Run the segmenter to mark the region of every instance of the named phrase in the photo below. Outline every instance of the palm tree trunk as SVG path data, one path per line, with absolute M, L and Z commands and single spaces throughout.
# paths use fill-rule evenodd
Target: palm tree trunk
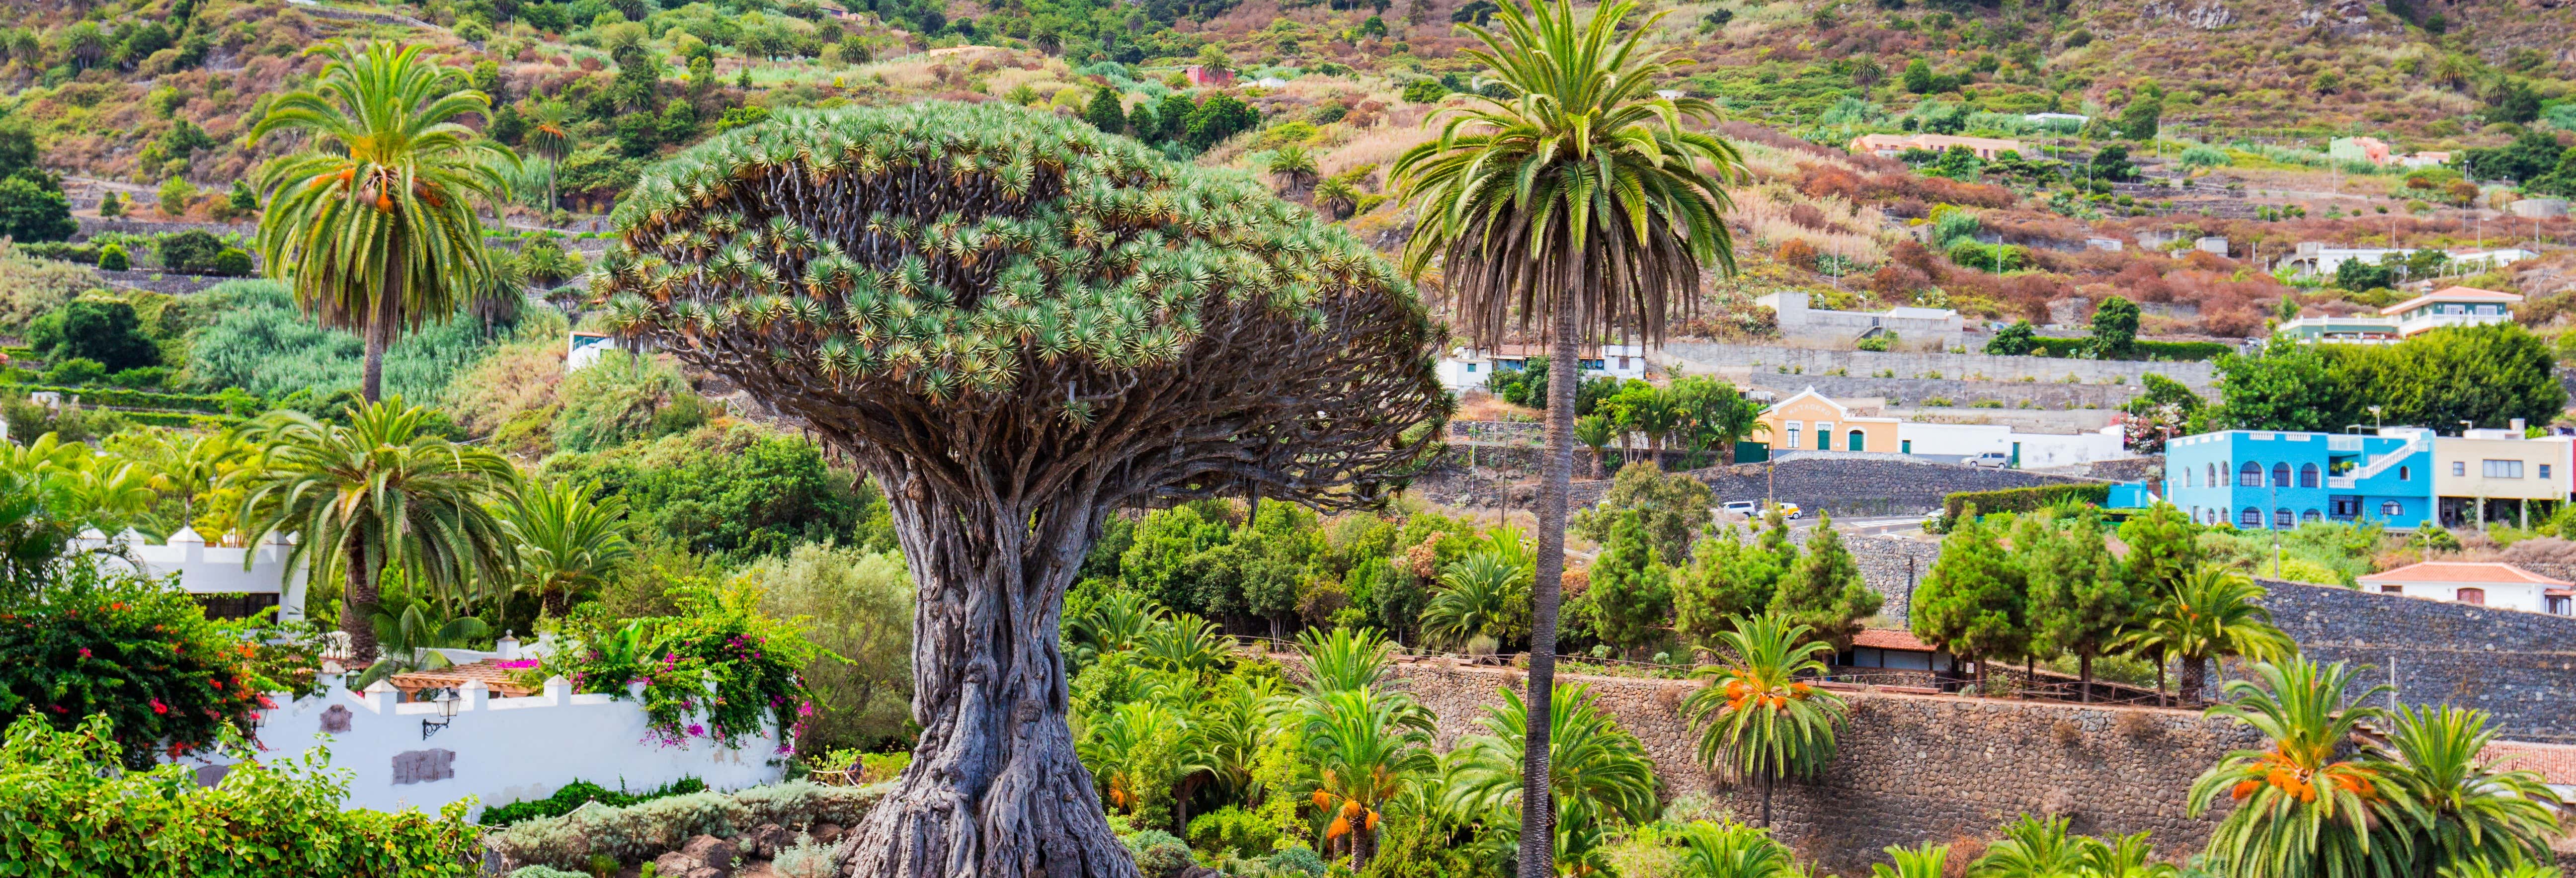
M 406 292 L 406 255 L 399 231 L 394 235 L 387 261 L 387 285 L 373 305 L 364 340 L 365 347 L 362 392 L 363 398 L 371 404 L 382 400 L 383 357 L 399 325 L 400 304 Z
M 1766 773 L 1764 777 L 1761 818 L 1761 825 L 1766 829 L 1772 828 L 1772 809 L 1773 795 L 1776 789 L 1777 775 Z
M 2169 656 L 2160 653 L 2157 657 L 2156 665 L 2157 675 L 2157 702 L 2160 707 L 2167 705 L 2166 694 L 2166 666 Z
M 1545 443 L 1536 513 L 1538 546 L 1533 587 L 1533 621 L 1525 698 L 1526 714 L 1519 869 L 1520 878 L 1552 878 L 1554 812 L 1550 784 L 1550 724 L 1556 636 L 1564 563 L 1564 536 L 1572 462 L 1574 408 L 1579 374 L 1578 321 L 1573 303 L 1567 300 L 1582 283 L 1580 270 L 1562 292 L 1554 310 Z
M 2207 675 L 2206 660 L 2200 657 L 2187 655 L 2183 657 L 2179 686 L 2179 694 L 2183 704 L 2188 705 L 2199 701 Z
M 369 540 L 361 533 L 350 543 L 345 563 L 344 586 L 339 624 L 350 640 L 350 667 L 353 671 L 366 668 L 378 658 L 379 646 L 369 615 L 370 610 L 379 600 L 375 562 Z
M 2088 704 L 2090 700 L 2092 681 L 2092 674 L 2091 670 L 2093 657 L 2090 652 L 2079 652 L 2079 672 L 2081 692 L 2079 700 Z

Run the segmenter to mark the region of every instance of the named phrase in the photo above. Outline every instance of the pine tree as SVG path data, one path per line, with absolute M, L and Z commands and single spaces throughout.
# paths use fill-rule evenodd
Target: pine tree
M 1098 85 L 1083 115 L 1084 120 L 1103 133 L 1112 134 L 1124 134 L 1127 129 L 1127 118 L 1121 104 L 1122 96 L 1109 85 Z
M 2014 541 L 2028 580 L 2029 612 L 2035 641 L 2048 653 L 2070 653 L 2077 656 L 2084 700 L 2090 700 L 2093 658 L 2108 652 L 2147 599 L 2124 575 L 2107 547 L 2098 512 L 2087 506 L 2069 516 L 2040 512 L 2022 518 Z
M 1973 503 L 1964 510 L 1951 534 L 1945 538 L 1940 556 L 1912 596 L 1910 615 L 1912 632 L 1926 642 L 1950 651 L 1957 661 L 1975 662 L 1981 684 L 1987 660 L 2012 660 L 2025 654 L 2029 643 L 2023 573 L 1989 526 L 1977 520 Z
M 1828 516 L 1821 516 L 1806 543 L 1804 554 L 1780 581 L 1768 609 L 1790 622 L 1811 627 L 1813 638 L 1831 643 L 1837 651 L 1848 647 L 1864 620 L 1878 611 L 1883 598 L 1868 586 Z
M 1627 653 L 1658 638 L 1657 626 L 1668 623 L 1675 613 L 1671 571 L 1657 559 L 1639 512 L 1632 510 L 1620 513 L 1607 546 L 1591 567 L 1589 591 L 1595 634 L 1601 641 Z
M 1722 632 L 1733 630 L 1737 618 L 1760 615 L 1772 604 L 1778 585 L 1797 559 L 1797 546 L 1785 540 L 1785 527 L 1763 533 L 1760 543 L 1748 543 L 1732 524 L 1721 527 L 1714 536 L 1697 542 L 1690 567 L 1677 572 L 1675 590 L 1675 626 L 1686 645 L 1700 646 L 1715 643 Z

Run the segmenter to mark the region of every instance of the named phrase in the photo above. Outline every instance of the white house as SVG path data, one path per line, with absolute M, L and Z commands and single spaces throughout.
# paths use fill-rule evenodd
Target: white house
M 2276 325 L 2273 335 L 2303 342 L 2389 343 L 2433 329 L 2449 326 L 2471 326 L 2506 323 L 2512 320 L 2511 306 L 2523 300 L 2521 295 L 2453 285 L 2381 309 L 2378 316 L 2303 317 Z
M 2435 561 L 2421 563 L 2356 578 L 2363 591 L 2559 615 L 2570 615 L 2570 596 L 2576 596 L 2576 584 L 2539 575 L 2508 563 Z
M 580 331 L 572 331 L 567 335 L 566 374 L 575 371 L 597 362 L 605 352 L 619 347 L 613 337 L 605 333 Z
M 1880 333 L 1894 333 L 1900 342 L 1932 342 L 1943 348 L 1958 346 L 1966 323 L 1958 312 L 1949 309 L 1918 307 L 1895 307 L 1883 312 L 1848 312 L 1810 308 L 1810 293 L 1797 290 L 1785 290 L 1759 297 L 1755 303 L 1773 309 L 1781 337 L 1793 341 L 1848 343 Z
M 1494 373 L 1501 371 L 1514 371 L 1526 368 L 1531 357 L 1545 357 L 1548 353 L 1547 345 L 1503 344 L 1490 351 L 1460 347 L 1438 363 L 1438 373 L 1443 385 L 1453 393 L 1484 389 Z M 1579 357 L 1584 377 L 1589 378 L 1605 376 L 1621 380 L 1646 377 L 1647 365 L 1643 345 L 1599 345 L 1579 348 Z
M 220 617 L 246 617 L 269 607 L 278 607 L 281 622 L 303 619 L 307 569 L 299 565 L 289 572 L 290 539 L 273 534 L 257 546 L 237 547 L 210 545 L 192 529 L 182 528 L 161 545 L 151 545 L 143 535 L 129 528 L 112 540 L 94 528 L 83 532 L 71 542 L 76 550 L 111 550 L 100 555 L 106 564 L 131 566 L 138 575 L 153 579 L 175 574 L 180 588 L 208 604 L 209 615 Z
M 1988 453 L 2002 453 L 2018 468 L 2043 468 L 2131 458 L 2137 456 L 2125 447 L 2122 426 L 2115 424 L 2096 430 L 2066 434 L 2018 432 L 2009 426 L 1991 425 L 1924 423 L 1906 421 L 1898 426 L 1899 451 L 1907 454 L 1961 458 Z

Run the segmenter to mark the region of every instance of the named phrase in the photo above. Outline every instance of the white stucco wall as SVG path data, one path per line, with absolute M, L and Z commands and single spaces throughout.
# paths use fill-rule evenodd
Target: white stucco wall
M 291 759 L 318 744 L 328 749 L 331 767 L 354 772 L 346 807 L 385 810 L 412 807 L 430 810 L 472 795 L 482 807 L 547 796 L 574 779 L 641 791 L 693 776 L 715 789 L 734 789 L 776 782 L 785 768 L 776 731 L 744 739 L 742 749 L 725 749 L 701 737 L 671 747 L 648 739 L 649 723 L 641 702 L 602 694 L 573 694 L 566 680 L 550 679 L 543 694 L 520 698 L 490 698 L 480 682 L 466 684 L 454 719 L 424 739 L 422 719 L 438 719 L 439 706 L 430 702 L 396 703 L 392 687 L 380 682 L 361 694 L 330 685 L 323 696 L 292 700 L 278 693 L 278 707 L 267 712 L 256 736 L 267 752 Z M 346 732 L 322 732 L 334 708 L 345 710 Z M 398 772 L 398 763 L 445 765 L 443 770 Z M 189 764 L 204 767 L 229 760 L 191 758 Z
M 71 542 L 76 549 L 114 548 L 123 554 L 104 554 L 105 563 L 116 565 L 132 564 L 139 575 L 154 579 L 177 573 L 180 589 L 193 594 L 280 594 L 280 619 L 288 622 L 304 618 L 306 570 L 299 565 L 290 572 L 286 561 L 291 549 L 287 539 L 273 534 L 256 547 L 210 546 L 190 528 L 182 528 L 161 545 L 153 545 L 131 528 L 112 539 L 94 529 L 83 532 Z
M 2015 442 L 2020 444 L 2020 466 L 2027 468 L 2065 466 L 2136 456 L 2125 449 L 2119 425 L 2073 434 L 2033 433 L 2016 432 L 2010 426 L 1924 423 L 1908 421 L 1899 427 L 1900 446 L 1917 455 L 1972 455 L 1990 452 L 2012 454 Z
M 2445 601 L 2456 601 L 2458 589 L 2476 588 L 2484 590 L 2484 606 L 2543 613 L 2548 611 L 2545 585 L 2528 583 L 2406 581 L 2402 582 L 2370 581 L 2361 584 L 2361 590 L 2372 593 L 2387 593 L 2386 587 L 2395 585 L 2403 589 L 2397 593 L 2409 597 Z

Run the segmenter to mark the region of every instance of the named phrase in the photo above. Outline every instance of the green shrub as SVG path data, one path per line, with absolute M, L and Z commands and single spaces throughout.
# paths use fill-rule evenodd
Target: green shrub
M 686 432 L 704 424 L 712 407 L 690 389 L 687 383 L 670 364 L 657 358 L 613 353 L 565 378 L 558 394 L 563 401 L 554 423 L 554 440 L 558 449 L 577 452 L 596 451 L 635 441 Z
M 591 453 L 562 453 L 546 460 L 546 472 L 599 483 L 604 490 L 625 495 L 640 527 L 684 542 L 691 551 L 737 557 L 782 553 L 801 543 L 829 540 L 847 545 L 891 546 L 891 529 L 881 499 L 849 473 L 828 469 L 817 446 L 798 438 L 782 436 L 752 425 L 739 424 L 709 428 Z
M 254 270 L 252 258 L 247 251 L 236 247 L 226 247 L 215 255 L 209 266 L 209 273 L 232 277 L 246 277 L 252 275 Z
M 100 250 L 97 265 L 100 269 L 114 271 L 124 271 L 130 268 L 130 257 L 122 246 L 110 243 Z
M 473 875 L 478 833 L 463 818 L 469 802 L 454 802 L 435 814 L 342 809 L 347 773 L 331 771 L 320 747 L 292 760 L 273 755 L 233 765 L 216 787 L 200 786 L 188 765 L 121 766 L 121 733 L 105 715 L 95 715 L 61 731 L 35 716 L 20 717 L 0 744 L 0 830 L 0 863 L 16 864 L 28 875 L 332 875 L 410 878 Z
M 77 390 L 104 379 L 107 374 L 106 368 L 98 361 L 80 357 L 57 361 L 42 375 L 46 384 L 70 387 Z
M 83 297 L 70 300 L 60 308 L 30 323 L 27 339 L 31 346 L 48 358 L 83 358 L 95 361 L 110 372 L 160 363 L 160 350 L 144 329 L 133 305 L 124 301 Z
M 2067 500 L 2098 506 L 2107 501 L 2110 486 L 2106 484 L 2066 484 L 1954 493 L 1945 496 L 1942 526 L 1945 532 L 1953 527 L 1964 506 L 1974 504 L 1981 516 L 2003 512 L 2020 513 L 2045 508 Z
M 815 692 L 820 711 L 804 720 L 797 739 L 800 751 L 809 755 L 842 751 L 817 767 L 845 769 L 854 761 L 865 761 L 872 775 L 893 776 L 895 757 L 909 758 L 909 753 L 860 755 L 854 750 L 903 743 L 910 719 L 913 584 L 901 553 L 808 543 L 798 546 L 785 556 L 758 560 L 738 574 L 762 588 L 762 610 L 774 618 L 803 619 L 804 636 L 833 655 L 818 658 L 802 669 L 803 682 Z
M 218 629 L 188 595 L 151 580 L 103 572 L 95 565 L 75 565 L 65 577 L 48 587 L 42 600 L 23 600 L 1 609 L 17 624 L 0 625 L 0 715 L 34 714 L 68 732 L 94 715 L 106 717 L 131 767 L 149 766 L 156 754 L 190 752 L 211 747 L 267 701 L 243 664 L 249 646 Z
M 1449 89 L 1437 80 L 1424 79 L 1405 85 L 1400 98 L 1409 103 L 1436 103 L 1450 93 Z
M 698 834 L 732 835 L 770 823 L 798 830 L 823 822 L 855 827 L 883 794 L 885 787 L 835 787 L 796 781 L 730 793 L 704 792 L 661 798 L 629 806 L 585 808 L 563 816 L 532 819 L 491 833 L 487 842 L 512 866 L 536 865 L 573 870 L 587 869 L 595 853 L 624 862 L 641 862 L 675 849 Z
M 317 327 L 295 307 L 284 284 L 269 280 L 228 281 L 190 298 L 220 303 L 210 323 L 187 332 L 189 356 L 177 383 L 208 392 L 233 387 L 267 399 L 283 399 L 302 390 L 321 397 L 358 387 L 364 346 L 354 334 Z M 469 314 L 428 325 L 395 341 L 385 355 L 385 393 L 415 400 L 435 400 L 452 380 L 506 338 L 503 328 L 518 329 L 521 325 L 507 320 L 490 327 Z M 534 332 L 554 325 L 531 320 L 524 329 Z
M 685 778 L 642 793 L 626 793 L 623 788 L 613 791 L 591 782 L 576 780 L 544 799 L 528 800 L 487 808 L 477 821 L 483 826 L 502 827 L 533 819 L 561 816 L 593 801 L 614 807 L 622 807 L 656 799 L 707 791 L 705 784 L 696 778 Z

